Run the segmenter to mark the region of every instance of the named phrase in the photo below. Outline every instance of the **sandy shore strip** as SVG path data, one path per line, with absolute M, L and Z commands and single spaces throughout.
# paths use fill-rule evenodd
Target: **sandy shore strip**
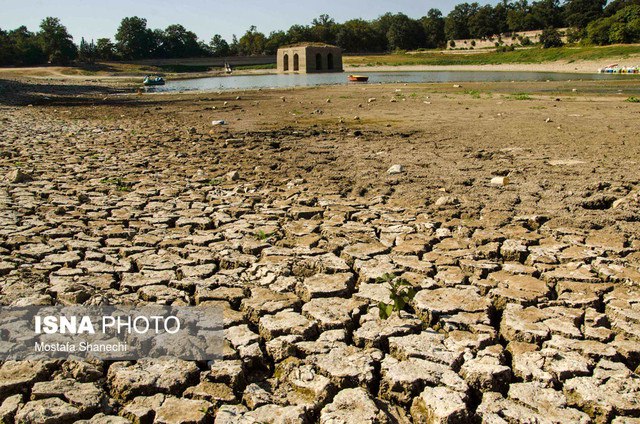
M 521 63 L 499 64 L 475 65 L 410 65 L 392 66 L 388 65 L 374 66 L 358 66 L 344 65 L 344 72 L 396 72 L 419 71 L 479 71 L 546 72 L 571 73 L 595 73 L 601 68 L 612 63 L 618 63 L 622 66 L 637 66 L 640 62 L 640 58 L 632 58 L 616 60 L 610 59 L 602 61 L 588 61 L 570 62 L 562 61 L 542 63 Z

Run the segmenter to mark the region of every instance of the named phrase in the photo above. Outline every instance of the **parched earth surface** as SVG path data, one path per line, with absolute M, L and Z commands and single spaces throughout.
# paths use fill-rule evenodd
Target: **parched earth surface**
M 0 107 L 0 305 L 137 304 L 199 305 L 224 310 L 225 344 L 223 359 L 210 363 L 147 359 L 136 362 L 8 361 L 0 365 L 0 421 L 27 423 L 207 423 L 635 423 L 640 422 L 640 125 L 640 105 L 623 100 L 640 92 L 640 82 L 594 82 L 345 86 L 275 91 L 161 95 L 120 95 L 107 92 L 33 97 L 32 105 Z M 376 305 L 390 300 L 385 274 L 408 280 L 417 293 L 405 310 L 382 321 Z M 226 126 L 212 126 L 212 120 L 226 120 Z

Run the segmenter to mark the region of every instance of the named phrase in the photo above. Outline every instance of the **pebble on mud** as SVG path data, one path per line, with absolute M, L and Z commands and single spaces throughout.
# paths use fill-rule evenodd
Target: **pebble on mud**
M 510 181 L 509 177 L 499 177 L 501 176 L 492 178 L 490 184 L 494 186 L 505 186 L 509 184 L 511 182 Z
M 389 175 L 393 175 L 400 174 L 405 172 L 405 170 L 403 166 L 399 164 L 395 164 L 388 169 L 387 172 Z

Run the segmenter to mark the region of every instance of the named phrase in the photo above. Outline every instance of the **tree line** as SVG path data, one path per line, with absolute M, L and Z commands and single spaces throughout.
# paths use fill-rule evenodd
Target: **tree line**
M 150 29 L 145 18 L 129 17 L 123 18 L 113 39 L 103 38 L 88 42 L 82 38 L 77 46 L 65 27 L 58 18 L 48 17 L 43 20 L 37 33 L 31 32 L 24 26 L 8 31 L 0 30 L 0 65 L 26 66 L 49 63 L 65 65 L 77 60 L 83 62 L 158 58 L 213 57 L 274 54 L 279 46 L 299 42 L 320 42 L 337 45 L 347 52 L 386 52 L 390 51 L 441 48 L 454 39 L 486 39 L 501 34 L 531 30 L 546 29 L 544 46 L 549 47 L 563 44 L 555 28 L 569 27 L 568 37 L 571 42 L 581 41 L 590 44 L 603 44 L 640 42 L 640 0 L 595 0 L 541 0 L 530 2 L 526 0 L 503 0 L 494 6 L 475 3 L 460 3 L 445 17 L 439 9 L 430 9 L 422 18 L 414 19 L 402 13 L 388 13 L 372 20 L 354 19 L 339 23 L 327 15 L 322 15 L 307 25 L 293 25 L 287 30 L 273 31 L 266 35 L 252 26 L 239 38 L 234 35 L 229 42 L 216 33 L 208 43 L 198 39 L 195 33 L 178 24 L 171 25 L 164 29 Z

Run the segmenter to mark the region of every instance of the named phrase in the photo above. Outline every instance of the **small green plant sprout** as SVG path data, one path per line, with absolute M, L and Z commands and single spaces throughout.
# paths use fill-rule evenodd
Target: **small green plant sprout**
M 391 274 L 384 274 L 383 276 L 376 279 L 376 283 L 388 283 L 390 286 L 390 298 L 393 303 L 389 304 L 380 301 L 378 305 L 379 311 L 379 317 L 384 320 L 388 319 L 394 312 L 398 313 L 403 310 L 408 303 L 415 297 L 416 292 L 409 282 L 401 278 L 397 278 Z
M 275 234 L 274 232 L 266 233 L 266 232 L 262 230 L 258 230 L 255 234 L 255 236 L 258 240 L 263 241 L 264 241 L 274 236 Z
M 476 98 L 477 99 L 481 98 L 481 94 L 480 91 L 476 90 L 465 90 L 465 92 L 464 93 L 471 96 L 472 98 Z
M 516 93 L 509 97 L 512 99 L 515 100 L 532 100 L 532 99 L 528 93 Z
M 101 180 L 101 183 L 110 185 L 114 185 L 116 190 L 122 192 L 129 192 L 133 191 L 133 183 L 124 181 L 120 178 L 105 178 Z
M 640 103 L 640 98 L 632 96 L 633 97 L 629 97 L 624 101 L 631 103 Z
M 213 186 L 217 186 L 223 183 L 224 181 L 224 179 L 220 178 L 213 178 L 206 182 L 206 185 Z

